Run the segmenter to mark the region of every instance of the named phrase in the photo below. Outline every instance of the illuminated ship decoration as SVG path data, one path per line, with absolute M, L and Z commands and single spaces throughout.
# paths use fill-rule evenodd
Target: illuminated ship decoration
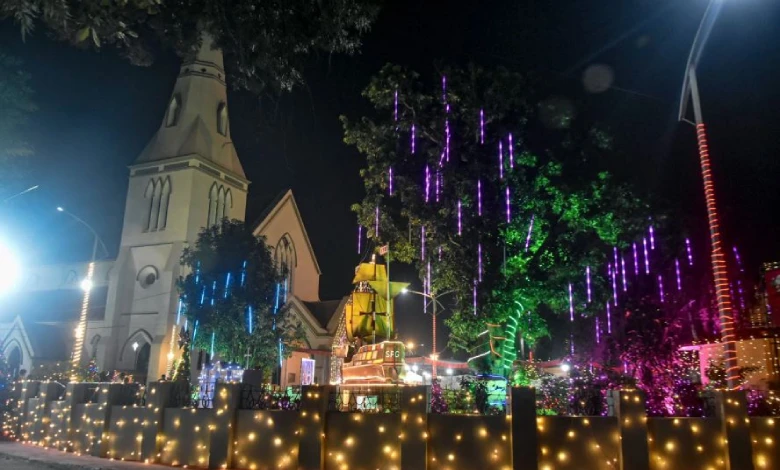
M 402 384 L 407 374 L 407 367 L 405 363 L 405 348 L 403 343 L 394 339 L 395 326 L 393 308 L 394 299 L 407 287 L 408 283 L 390 282 L 387 276 L 386 266 L 372 261 L 368 263 L 362 263 L 356 268 L 353 283 L 355 287 L 345 306 L 344 315 L 344 329 L 345 341 L 340 341 L 338 345 L 334 344 L 334 356 L 342 358 L 341 375 L 341 382 L 345 384 Z M 354 354 L 349 358 L 350 347 L 354 348 Z

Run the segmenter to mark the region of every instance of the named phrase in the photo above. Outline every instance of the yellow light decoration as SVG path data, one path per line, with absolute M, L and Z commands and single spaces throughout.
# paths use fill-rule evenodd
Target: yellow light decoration
M 72 367 L 70 380 L 75 382 L 78 378 L 77 371 L 80 365 L 82 352 L 84 345 L 84 341 L 86 334 L 86 327 L 89 305 L 90 293 L 91 289 L 84 289 L 84 293 L 78 325 L 76 331 L 76 335 L 72 357 Z M 94 261 L 88 264 L 86 281 L 91 285 L 94 272 L 95 265 Z

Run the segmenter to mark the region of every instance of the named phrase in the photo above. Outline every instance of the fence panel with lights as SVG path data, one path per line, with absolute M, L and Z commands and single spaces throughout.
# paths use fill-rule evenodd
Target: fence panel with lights
M 773 410 L 749 410 L 745 392 L 714 392 L 710 412 L 700 417 L 648 417 L 643 393 L 632 390 L 607 393 L 609 405 L 603 416 L 538 415 L 534 389 L 512 388 L 505 409 L 486 407 L 487 413 L 471 405 L 472 398 L 458 397 L 454 403 L 443 394 L 432 394 L 429 387 L 307 386 L 287 389 L 241 384 L 218 384 L 210 392 L 210 407 L 203 407 L 199 390 L 169 382 L 151 383 L 147 391 L 137 385 L 70 383 L 63 394 L 61 384 L 29 381 L 15 384 L 10 394 L 14 403 L 3 420 L 3 433 L 16 439 L 56 449 L 110 458 L 206 468 L 272 469 L 318 469 L 371 468 L 417 470 L 435 469 L 590 470 L 625 468 L 644 470 L 667 468 L 750 468 L 763 469 L 780 468 L 780 418 L 765 415 Z M 179 397 L 184 389 L 191 396 L 186 400 Z

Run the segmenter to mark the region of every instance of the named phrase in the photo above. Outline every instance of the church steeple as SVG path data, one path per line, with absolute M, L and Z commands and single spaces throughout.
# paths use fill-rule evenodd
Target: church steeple
M 222 52 L 214 46 L 212 38 L 204 33 L 198 52 L 183 61 L 175 86 L 159 129 L 136 161 L 137 164 L 188 156 L 199 156 L 240 177 L 245 178 L 244 171 L 238 158 L 230 135 L 225 78 Z

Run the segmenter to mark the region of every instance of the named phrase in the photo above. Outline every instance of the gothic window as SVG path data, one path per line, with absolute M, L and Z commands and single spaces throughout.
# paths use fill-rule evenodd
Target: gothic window
M 150 180 L 145 191 L 144 196 L 148 200 L 144 223 L 144 231 L 151 231 L 164 230 L 167 224 L 168 207 L 170 202 L 171 186 L 169 177 L 164 179 L 159 178 Z
M 179 95 L 174 95 L 171 100 L 168 107 L 166 114 L 166 127 L 170 127 L 175 126 L 178 122 L 181 107 Z
M 217 129 L 220 134 L 227 137 L 228 127 L 228 118 L 227 107 L 225 102 L 221 102 L 218 107 L 217 114 Z
M 217 218 L 218 194 L 218 187 L 215 182 L 211 187 L 209 193 L 209 207 L 207 221 L 207 226 L 215 225 Z
M 285 234 L 276 245 L 274 255 L 275 261 L 277 268 L 282 275 L 284 279 L 282 287 L 283 291 L 283 296 L 286 298 L 288 294 L 292 290 L 293 276 L 294 269 L 297 264 L 295 249 L 291 238 L 289 234 Z
M 224 186 L 220 185 L 218 189 L 217 204 L 217 211 L 215 224 L 219 222 L 223 219 L 224 215 L 225 195 L 225 190 Z

